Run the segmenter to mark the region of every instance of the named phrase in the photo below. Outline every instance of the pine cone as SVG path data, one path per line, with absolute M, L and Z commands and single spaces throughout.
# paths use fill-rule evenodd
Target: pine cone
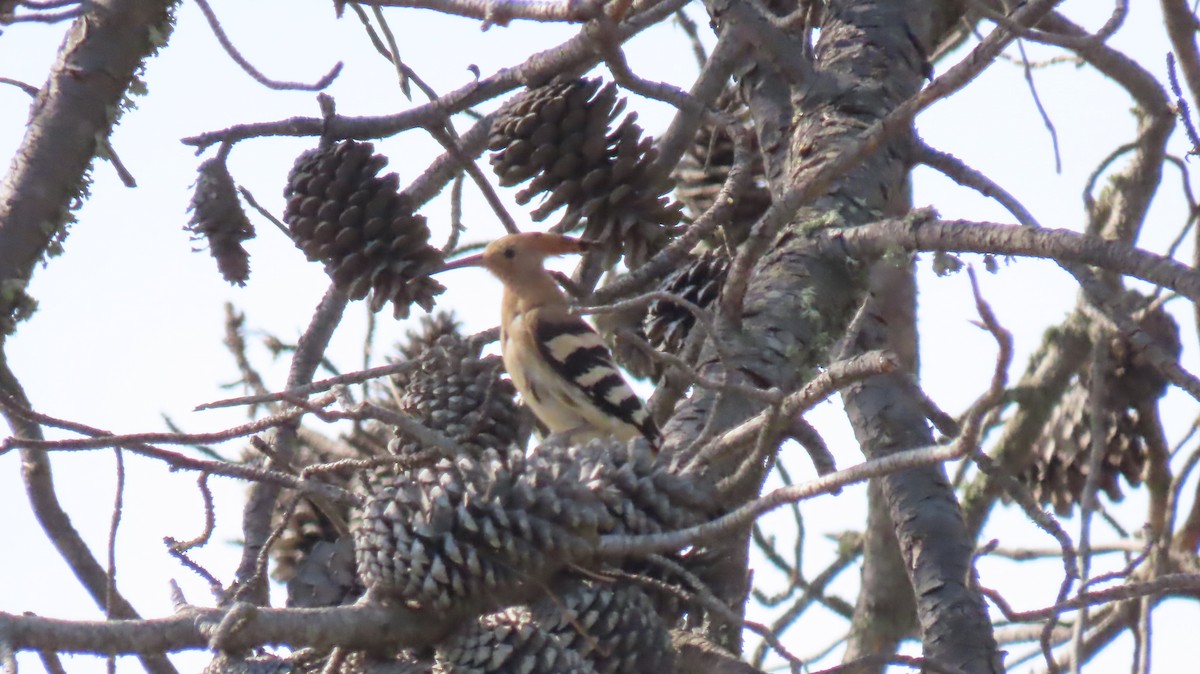
M 576 652 L 566 647 L 554 636 L 533 621 L 528 611 L 521 609 L 512 609 L 507 611 L 485 616 L 438 646 L 435 657 L 434 674 L 595 674 L 595 670 Z
M 533 453 L 527 458 L 520 448 L 502 452 L 490 448 L 478 454 L 464 454 L 418 470 L 380 471 L 363 483 L 365 503 L 351 523 L 359 575 L 374 598 L 441 610 L 469 605 L 482 609 L 497 607 L 537 592 L 547 579 L 569 561 L 581 559 L 590 549 L 599 528 L 610 526 L 596 492 L 600 488 L 586 467 L 573 462 L 566 452 Z
M 1102 373 L 1105 395 L 1105 407 L 1100 425 L 1103 430 L 1104 454 L 1097 488 L 1115 502 L 1123 500 L 1120 477 L 1131 487 L 1140 486 L 1149 456 L 1139 419 L 1147 405 L 1152 405 L 1166 390 L 1167 381 L 1157 370 L 1142 361 L 1140 354 L 1122 337 L 1114 337 L 1110 343 L 1110 369 Z M 1051 412 L 1043 433 L 1034 444 L 1032 461 L 1019 478 L 1042 504 L 1051 504 L 1059 516 L 1069 516 L 1081 499 L 1087 479 L 1092 437 L 1091 372 L 1084 369 Z M 1141 328 L 1165 350 L 1178 358 L 1181 351 L 1178 326 L 1166 311 L 1157 308 L 1142 319 Z
M 599 439 L 583 445 L 561 449 L 577 464 L 595 475 L 595 480 L 606 487 L 599 491 L 612 526 L 601 527 L 600 534 L 644 535 L 686 528 L 706 521 L 717 515 L 719 500 L 711 482 L 671 471 L 661 455 L 655 454 L 643 440 L 622 443 L 614 439 Z M 627 572 L 647 576 L 672 585 L 679 585 L 685 582 L 660 566 L 650 564 L 636 557 L 628 560 L 609 560 Z M 680 609 L 678 596 L 669 592 L 647 591 L 658 613 L 672 621 L 678 618 Z M 711 563 L 711 555 L 705 547 L 689 551 L 685 564 L 693 569 Z M 554 448 L 543 443 L 535 452 Z M 684 561 L 680 555 L 673 555 L 678 563 Z
M 232 284 L 244 287 L 249 275 L 249 255 L 241 243 L 255 237 L 255 230 L 240 205 L 234 183 L 223 160 L 215 158 L 203 162 L 198 170 L 198 175 L 189 209 L 193 213 L 186 227 L 197 238 L 202 237 L 207 240 L 209 252 L 217 262 L 219 270 L 225 280 Z
M 534 448 L 529 454 L 529 463 L 566 463 L 585 476 L 609 514 L 602 522 L 600 533 L 646 534 L 688 527 L 716 515 L 716 496 L 711 485 L 705 481 L 672 472 L 667 465 L 665 456 L 657 454 L 644 439 L 636 439 L 627 443 L 611 438 L 594 439 L 582 444 L 570 444 L 563 437 L 555 437 Z
M 355 575 L 354 552 L 352 540 L 346 537 L 333 540 L 320 540 L 311 545 L 307 553 L 300 557 L 287 583 L 287 606 L 291 608 L 319 608 L 352 604 L 366 591 Z
M 270 552 L 273 563 L 271 577 L 279 582 L 290 583 L 318 544 L 335 542 L 344 528 L 349 514 L 349 508 L 339 507 L 334 515 L 341 518 L 340 526 L 305 497 L 298 500 L 285 524 L 282 520 L 296 495 L 294 491 L 285 488 L 277 501 L 273 524 L 283 526 Z M 334 462 L 345 459 L 360 457 L 349 447 L 303 427 L 295 444 L 291 463 L 294 470 L 299 471 L 309 466 Z M 317 478 L 338 487 L 349 488 L 352 474 L 348 470 L 341 472 L 324 472 Z M 256 450 L 248 454 L 247 464 L 262 466 L 265 460 Z M 310 568 L 305 574 L 314 573 Z
M 446 312 L 421 319 L 421 328 L 408 334 L 408 340 L 396 348 L 413 360 L 414 369 L 393 377 L 400 398 L 390 395 L 373 397 L 372 402 L 384 408 L 403 412 L 461 443 L 464 450 L 503 449 L 523 442 L 524 414 L 517 404 L 511 383 L 499 377 L 503 369 L 497 357 L 480 357 L 481 346 L 459 333 L 454 315 Z M 271 551 L 273 562 L 272 577 L 289 585 L 289 606 L 310 607 L 338 605 L 361 597 L 363 588 L 354 575 L 354 554 L 349 539 L 339 539 L 341 529 L 307 499 L 298 502 Z M 345 459 L 413 453 L 421 449 L 417 443 L 397 437 L 392 427 L 370 420 L 337 442 L 302 428 L 293 459 L 295 469 Z M 395 467 L 386 465 L 356 476 L 349 471 L 322 474 L 322 479 L 342 488 L 375 489 L 380 485 L 357 485 L 360 480 L 394 480 Z M 285 489 L 275 516 L 278 525 L 293 494 Z M 338 508 L 343 522 L 350 521 L 350 508 Z
M 681 205 L 661 196 L 672 187 L 669 179 L 653 180 L 648 171 L 658 155 L 651 138 L 643 138 L 634 113 L 627 114 L 611 135 L 607 128 L 625 108 L 625 99 L 618 100 L 615 83 L 602 86 L 599 78 L 562 81 L 531 89 L 510 101 L 497 114 L 489 141 L 491 161 L 502 185 L 511 186 L 533 179 L 515 198 L 523 205 L 539 194 L 548 194 L 531 215 L 538 222 L 565 205 L 566 211 L 553 231 L 568 232 L 583 228 L 583 237 L 598 243 L 610 265 L 623 255 L 629 268 L 639 266 L 671 239 L 681 218 Z
M 331 146 L 307 151 L 299 156 L 288 178 L 284 219 L 295 242 L 310 260 L 321 260 L 335 283 L 353 299 L 370 297 L 369 306 L 375 312 L 391 300 L 396 318 L 407 317 L 413 302 L 429 312 L 444 287 L 427 275 L 443 264 L 442 253 L 428 244 L 430 233 L 424 217 L 413 213 L 409 198 L 398 190 L 399 180 L 395 173 L 375 177 L 388 161 L 382 155 L 374 155 L 372 144 L 346 140 Z
M 1110 345 L 1114 366 L 1106 382 L 1106 390 L 1109 396 L 1114 398 L 1114 405 L 1133 407 L 1156 400 L 1164 394 L 1169 382 L 1157 369 L 1146 363 L 1141 353 L 1129 342 L 1119 337 L 1113 339 Z M 1179 327 L 1172 316 L 1160 307 L 1144 314 L 1139 321 L 1139 327 L 1164 351 L 1178 361 L 1182 350 Z M 1142 296 L 1130 290 L 1131 295 Z
M 701 308 L 708 308 L 716 303 L 726 279 L 731 262 L 727 252 L 718 249 L 704 251 L 693 256 L 686 265 L 667 276 L 659 286 L 659 290 L 675 295 Z M 696 321 L 695 315 L 686 308 L 668 301 L 654 300 L 648 307 L 643 326 L 649 342 L 656 348 L 677 355 L 682 355 L 687 339 Z
M 283 582 L 288 582 L 295 576 L 297 568 L 319 542 L 326 542 L 336 540 L 337 534 L 336 530 L 322 513 L 306 499 L 300 499 L 272 548 L 271 553 L 275 563 L 271 573 L 273 579 Z M 294 492 L 288 492 L 277 506 L 276 513 L 276 522 L 284 513 L 284 501 L 294 497 Z
M 1034 495 L 1043 505 L 1051 503 L 1059 516 L 1070 516 L 1075 505 L 1080 501 L 1087 478 L 1090 449 L 1092 444 L 1090 404 L 1087 386 L 1073 386 L 1052 412 L 1045 432 L 1034 445 L 1035 456 L 1032 464 L 1021 476 L 1022 481 L 1030 485 Z M 1124 499 L 1119 480 L 1122 475 L 1132 488 L 1141 485 L 1147 454 L 1146 446 L 1138 427 L 1136 410 L 1108 408 L 1102 423 L 1106 436 L 1103 440 L 1106 447 L 1097 488 L 1115 503 Z
M 417 329 L 406 331 L 406 339 L 395 345 L 395 350 L 399 353 L 399 357 L 388 358 L 392 363 L 407 362 L 411 368 L 396 373 L 391 376 L 391 383 L 397 392 L 402 393 L 408 387 L 410 378 L 420 365 L 420 361 L 435 345 L 441 337 L 448 336 L 459 342 L 465 342 L 467 337 L 461 333 L 459 321 L 452 311 L 440 311 L 436 314 L 420 316 Z
M 442 335 L 437 342 L 424 350 L 417 358 L 418 368 L 407 376 L 399 406 L 400 411 L 408 414 L 457 441 L 464 451 L 478 452 L 488 448 L 504 449 L 522 441 L 522 427 L 529 428 L 515 399 L 516 393 L 510 381 L 500 378 L 504 365 L 498 356 L 481 357 L 481 348 L 460 335 Z M 400 434 L 388 448 L 395 454 L 411 453 L 420 449 L 416 442 Z
M 704 124 L 698 130 L 692 143 L 673 173 L 677 183 L 675 194 L 695 218 L 711 208 L 717 195 L 726 182 L 734 161 L 734 145 L 731 137 L 725 130 L 710 124 Z M 771 196 L 767 185 L 762 157 L 756 141 L 757 136 L 753 136 L 755 141 L 749 149 L 751 160 L 749 168 L 753 177 L 750 189 L 739 195 L 734 195 L 735 208 L 728 222 L 722 223 L 725 244 L 734 247 L 743 242 L 753 225 L 771 204 Z M 743 124 L 749 124 L 751 120 L 747 109 L 733 89 L 728 89 L 717 98 L 716 106 L 732 115 Z
M 416 360 L 426 349 L 431 348 L 444 334 L 460 339 L 466 339 L 461 330 L 460 323 L 452 311 L 440 311 L 434 314 L 420 317 L 418 329 L 406 331 L 407 341 L 397 345 L 397 349 L 405 360 Z
M 566 590 L 539 602 L 531 608 L 535 622 L 555 636 L 569 650 L 581 654 L 599 674 L 623 674 L 673 672 L 675 652 L 668 626 L 657 614 L 650 598 L 637 587 L 629 584 L 609 585 L 591 581 L 574 580 Z

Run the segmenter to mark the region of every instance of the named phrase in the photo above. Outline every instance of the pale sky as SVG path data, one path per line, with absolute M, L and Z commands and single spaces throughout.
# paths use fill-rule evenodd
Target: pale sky
M 294 342 L 328 284 L 328 278 L 267 221 L 251 213 L 259 237 L 248 243 L 252 272 L 247 288 L 232 288 L 221 279 L 208 252 L 194 253 L 185 226 L 195 168 L 202 161 L 179 138 L 237 123 L 318 114 L 312 92 L 269 92 L 251 80 L 223 53 L 195 5 L 184 3 L 170 45 L 147 67 L 148 92 L 117 128 L 112 144 L 140 185 L 126 189 L 106 162 L 96 165 L 91 197 L 78 213 L 63 255 L 37 271 L 30 289 L 42 308 L 9 339 L 8 356 L 35 407 L 41 412 L 121 433 L 164 430 L 163 414 L 188 431 L 218 430 L 246 420 L 241 410 L 192 412 L 198 404 L 240 393 L 221 387 L 239 376 L 223 346 L 223 305 L 227 300 L 246 312 L 253 357 L 273 389 L 283 388 L 287 363 L 272 363 L 259 338 L 264 332 Z M 1051 143 L 1017 66 L 998 64 L 960 95 L 935 106 L 917 119 L 921 134 L 933 147 L 954 153 L 1010 190 L 1047 227 L 1081 228 L 1081 189 L 1089 173 L 1112 148 L 1133 138 L 1135 124 L 1127 97 L 1092 71 L 1064 65 L 1036 71 L 1037 89 L 1058 133 L 1064 171 L 1056 176 Z M 373 52 L 353 15 L 334 21 L 329 3 L 213 1 L 231 38 L 260 70 L 276 79 L 312 81 L 341 59 L 347 66 L 329 91 L 345 115 L 384 114 L 408 107 L 388 64 Z M 192 538 L 204 524 L 194 473 L 171 474 L 156 463 L 126 454 L 127 486 L 117 554 L 121 590 L 146 618 L 171 613 L 167 580 L 178 580 L 193 603 L 212 604 L 206 586 L 167 555 L 161 537 Z M 481 33 L 474 22 L 413 10 L 388 12 L 405 61 L 441 92 L 469 82 L 473 63 L 487 76 L 575 33 L 573 28 L 522 23 Z M 923 386 L 945 410 L 960 414 L 987 386 L 996 350 L 990 337 L 969 323 L 975 316 L 965 273 L 937 279 L 926 256 L 920 262 Z M 88 620 L 101 615 L 44 537 L 28 509 L 15 452 L 0 457 L 0 507 L 12 546 L 0 558 L 0 611 Z M 999 319 L 1015 334 L 1017 354 L 1010 376 L 1015 382 L 1046 326 L 1057 323 L 1075 303 L 1076 287 L 1052 264 L 1021 259 L 980 280 Z M 97 556 L 103 560 L 115 483 L 112 451 L 57 454 L 53 461 L 59 497 Z M 294 156 L 316 142 L 289 138 L 240 142 L 229 160 L 234 178 L 276 214 L 282 213 L 282 184 Z M 0 75 L 41 86 L 65 26 L 18 25 L 0 35 Z M 638 74 L 688 87 L 696 67 L 681 32 L 666 25 L 629 45 L 628 58 Z M 1005 590 L 1019 609 L 1051 605 L 1062 574 L 1057 559 L 1036 567 L 986 560 L 979 566 L 983 584 Z M 219 533 L 195 558 L 227 582 L 236 563 L 243 483 L 214 477 Z M 932 205 L 945 217 L 1012 222 L 998 206 L 921 168 L 914 178 L 915 205 Z M 480 272 L 456 272 L 438 306 L 456 308 L 470 331 L 496 325 L 499 287 Z M 1135 11 L 1114 41 L 1164 82 L 1167 42 L 1155 7 L 1135 2 Z M 821 534 L 863 527 L 866 497 L 861 486 L 801 504 L 810 542 Z M 1156 613 L 1155 663 L 1165 672 L 1179 667 L 1200 614 L 1196 603 L 1173 602 Z M 1178 173 L 1169 167 L 1140 244 L 1156 252 L 1164 251 L 1186 218 Z M 427 165 L 439 148 L 419 130 L 376 143 L 405 185 Z M 0 157 L 11 157 L 23 134 L 30 99 L 17 88 L 0 86 Z M 335 337 L 328 356 L 344 371 L 360 368 L 366 309 L 354 304 Z M 842 467 L 862 460 L 835 399 L 812 413 Z M 815 612 L 786 634 L 785 643 L 803 657 L 839 637 L 845 625 Z M 1013 509 L 999 509 L 987 531 L 1008 546 L 1054 544 Z M 470 182 L 466 183 L 466 241 L 486 240 L 501 230 Z M 1173 390 L 1162 402 L 1170 440 L 1177 441 L 1197 414 L 1196 402 Z M 1184 367 L 1200 370 L 1192 308 L 1178 300 L 1169 305 L 1183 327 Z M 1128 671 L 1132 640 L 1125 638 L 1086 670 L 1099 673 Z M 1110 9 L 1107 3 L 1066 2 L 1062 12 L 1097 27 Z M 634 98 L 643 126 L 655 136 L 666 128 L 668 108 Z M 449 203 L 444 195 L 423 210 L 439 244 L 448 231 Z M 1141 491 L 1113 510 L 1127 528 L 1137 529 L 1145 510 Z M 386 311 L 381 314 L 375 342 L 378 355 L 405 333 Z M 815 574 L 833 557 L 831 547 L 813 543 L 806 558 L 806 573 Z M 858 571 L 845 572 L 834 589 L 853 602 Z M 103 671 L 102 660 L 67 658 L 69 672 Z M 207 655 L 179 657 L 181 671 L 199 670 Z M 814 475 L 805 459 L 791 462 L 798 480 Z M 505 189 L 511 212 L 523 226 L 528 222 Z M 36 660 L 24 655 L 21 671 L 38 671 Z M 1177 131 L 1171 145 L 1182 156 L 1185 138 Z M 231 457 L 242 450 L 237 442 L 218 447 Z M 141 671 L 136 662 L 122 660 L 120 671 Z M 1033 59 L 1058 53 L 1030 48 Z M 1096 524 L 1097 536 L 1112 538 L 1105 525 Z M 943 73 L 963 52 L 936 67 Z M 1078 521 L 1063 523 L 1077 537 Z M 1177 255 L 1190 260 L 1190 242 Z

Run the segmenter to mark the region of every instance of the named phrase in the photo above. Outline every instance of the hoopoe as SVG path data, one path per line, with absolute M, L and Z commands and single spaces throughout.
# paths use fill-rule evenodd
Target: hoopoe
M 535 415 L 553 433 L 563 433 L 579 440 L 609 436 L 625 441 L 643 435 L 655 449 L 660 445 L 660 433 L 642 403 L 619 372 L 605 343 L 590 325 L 570 311 L 568 298 L 543 265 L 546 257 L 583 252 L 588 245 L 585 241 L 556 234 L 532 232 L 508 235 L 489 244 L 482 253 L 447 263 L 439 271 L 482 265 L 504 284 L 501 312 L 501 357 L 516 389 Z

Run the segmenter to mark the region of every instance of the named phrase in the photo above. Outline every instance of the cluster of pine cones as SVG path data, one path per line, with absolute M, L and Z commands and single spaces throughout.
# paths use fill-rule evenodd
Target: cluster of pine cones
M 663 196 L 672 186 L 669 176 L 654 175 L 654 162 L 658 155 L 651 138 L 642 136 L 635 112 L 625 116 L 611 133 L 608 129 L 624 109 L 625 99 L 618 99 L 615 84 L 602 85 L 600 79 L 568 79 L 531 89 L 507 102 L 496 115 L 489 141 L 492 166 L 504 187 L 531 181 L 516 197 L 523 205 L 539 194 L 547 195 L 531 216 L 539 222 L 561 207 L 566 209 L 553 231 L 570 232 L 582 228 L 585 239 L 596 242 L 610 264 L 623 256 L 630 268 L 641 265 L 671 239 L 681 218 L 681 205 Z
M 449 457 L 380 426 L 365 426 L 339 443 L 302 432 L 295 464 L 328 463 L 347 458 L 395 457 L 399 463 L 385 462 L 367 470 L 320 473 L 329 481 L 359 493 L 363 505 L 329 514 L 304 499 L 287 509 L 295 495 L 283 494 L 276 524 L 283 531 L 272 551 L 275 578 L 287 582 L 290 606 L 312 608 L 351 603 L 362 598 L 422 610 L 481 616 L 449 634 L 429 655 L 401 651 L 381 661 L 378 655 L 354 654 L 341 671 L 365 672 L 387 663 L 387 671 L 491 673 L 516 671 L 602 673 L 669 670 L 674 654 L 670 632 L 672 599 L 625 582 L 603 582 L 604 567 L 595 567 L 589 555 L 599 535 L 618 533 L 651 533 L 691 525 L 710 517 L 713 499 L 707 488 L 668 471 L 646 444 L 599 440 L 578 447 L 552 441 L 525 452 L 528 424 L 496 357 L 482 355 L 482 344 L 462 334 L 449 314 L 423 319 L 424 328 L 397 349 L 411 366 L 391 380 L 392 395 L 373 396 L 372 402 L 406 414 L 447 436 L 459 450 Z M 327 654 L 307 653 L 313 671 L 320 671 Z M 594 567 L 594 573 L 579 575 L 573 565 Z
M 728 175 L 733 158 L 730 135 L 712 126 L 703 126 L 673 175 L 656 168 L 657 150 L 638 124 L 636 113 L 623 114 L 627 103 L 614 84 L 586 78 L 561 78 L 515 95 L 496 114 L 489 139 L 492 166 L 504 187 L 527 183 L 516 197 L 524 205 L 540 194 L 544 199 L 530 214 L 540 222 L 561 209 L 564 213 L 552 229 L 566 233 L 581 230 L 584 237 L 596 243 L 606 267 L 621 260 L 634 269 L 664 247 L 680 229 L 684 205 L 695 215 L 707 209 Z M 287 179 L 284 221 L 296 246 L 311 260 L 321 262 L 336 285 L 354 299 L 367 299 L 373 312 L 390 302 L 397 318 L 407 317 L 413 304 L 429 312 L 443 287 L 429 275 L 444 264 L 442 252 L 429 244 L 430 228 L 400 188 L 397 174 L 378 175 L 388 161 L 365 142 L 343 141 L 323 144 L 298 156 Z M 223 159 L 212 159 L 200 166 L 189 229 L 206 240 L 226 279 L 244 285 L 249 273 L 249 258 L 241 244 L 254 233 L 241 207 Z M 718 298 L 734 247 L 771 201 L 756 162 L 754 188 L 738 201 L 737 214 L 659 286 L 704 309 Z M 692 312 L 675 303 L 660 301 L 637 313 L 633 332 L 656 348 L 680 355 L 695 321 Z M 632 351 L 618 348 L 617 356 L 637 374 L 659 377 L 661 366 L 644 366 L 644 359 L 621 359 Z M 730 91 L 718 103 L 737 118 L 747 117 Z M 666 195 L 674 186 L 680 202 Z
M 1143 482 L 1149 456 L 1143 421 L 1166 390 L 1168 381 L 1123 337 L 1111 337 L 1109 343 L 1108 369 L 1094 373 L 1091 362 L 1085 365 L 1051 411 L 1043 432 L 1034 444 L 1031 462 L 1018 478 L 1028 486 L 1041 504 L 1052 506 L 1059 516 L 1069 516 L 1080 501 L 1087 481 L 1094 426 L 1101 430 L 1104 450 L 1097 479 L 1097 489 L 1115 503 L 1122 500 L 1121 480 L 1135 487 Z M 1147 312 L 1141 321 L 1141 328 L 1165 352 L 1177 358 L 1182 350 L 1178 325 L 1162 307 Z M 1100 377 L 1104 394 L 1101 419 L 1093 426 L 1091 394 L 1094 377 Z
M 518 405 L 497 357 L 483 355 L 482 344 L 463 335 L 450 315 L 439 313 L 397 349 L 408 366 L 369 398 L 372 403 L 410 416 L 453 442 L 458 451 L 451 457 L 378 423 L 365 423 L 337 441 L 301 428 L 292 468 L 369 458 L 374 467 L 323 471 L 320 478 L 358 494 L 362 504 L 354 509 L 321 503 L 284 492 L 277 514 L 272 576 L 288 585 L 288 606 L 313 608 L 371 601 L 471 617 L 428 652 L 352 653 L 339 671 L 494 673 L 671 671 L 675 655 L 670 630 L 679 616 L 678 596 L 604 577 L 607 569 L 678 583 L 683 581 L 641 560 L 607 560 L 600 566 L 590 555 L 601 535 L 646 534 L 693 525 L 713 516 L 712 488 L 673 473 L 642 442 L 593 441 L 580 447 L 551 441 L 526 452 L 531 419 Z M 539 221 L 562 209 L 556 230 L 581 233 L 597 243 L 607 267 L 619 261 L 634 269 L 664 247 L 680 229 L 684 207 L 706 209 L 703 192 L 722 183 L 732 157 L 728 138 L 706 127 L 683 163 L 679 202 L 667 197 L 677 177 L 657 174 L 657 152 L 611 84 L 595 79 L 571 79 L 529 89 L 508 102 L 496 116 L 489 143 L 492 165 L 505 187 L 528 183 L 516 197 L 522 205 L 543 194 L 532 214 Z M 428 311 L 443 288 L 428 275 L 443 264 L 442 252 L 429 245 L 430 230 L 392 174 L 379 175 L 386 162 L 369 143 L 342 140 L 301 154 L 288 177 L 284 220 L 295 245 L 353 299 L 366 299 L 374 312 L 391 302 L 395 316 L 406 317 L 414 304 Z M 233 186 L 223 165 L 204 166 L 200 175 L 206 197 L 195 199 L 194 230 L 205 237 L 229 277 L 245 279 L 229 249 L 251 231 L 229 207 Z M 717 301 L 730 262 L 727 241 L 709 240 L 661 286 L 704 309 Z M 696 319 L 690 311 L 668 302 L 657 302 L 639 317 L 637 329 L 658 348 L 682 354 Z M 221 655 L 208 671 L 323 671 L 330 653 L 300 652 L 290 657 Z
M 472 617 L 427 653 L 351 654 L 341 670 L 448 674 L 555 673 L 605 674 L 672 671 L 674 603 L 652 590 L 604 580 L 605 569 L 589 557 L 599 537 L 611 534 L 644 534 L 694 525 L 709 517 L 715 500 L 703 487 L 667 470 L 644 444 L 599 441 L 573 446 L 550 442 L 525 451 L 530 425 L 497 358 L 482 355 L 482 345 L 464 336 L 449 315 L 438 315 L 399 349 L 411 367 L 391 380 L 393 394 L 372 401 L 411 417 L 446 436 L 460 451 L 450 457 L 381 425 L 365 425 L 338 442 L 301 432 L 295 467 L 359 458 L 386 459 L 370 470 L 324 473 L 327 479 L 360 495 L 361 507 L 333 510 L 285 493 L 276 523 L 282 533 L 272 551 L 275 577 L 288 584 L 289 606 L 322 607 L 367 600 Z M 515 198 L 523 205 L 542 197 L 530 215 L 539 222 L 562 210 L 554 231 L 575 232 L 596 243 L 607 269 L 620 261 L 633 270 L 665 247 L 683 226 L 685 207 L 694 217 L 710 208 L 732 165 L 732 141 L 724 130 L 703 126 L 674 174 L 661 173 L 656 149 L 611 83 L 581 78 L 556 80 L 516 95 L 498 111 L 489 138 L 490 160 L 502 186 L 525 185 Z M 390 302 L 397 317 L 406 317 L 414 304 L 429 312 L 443 287 L 428 275 L 444 263 L 441 251 L 429 244 L 430 230 L 392 174 L 378 175 L 387 162 L 369 143 L 343 140 L 301 154 L 287 179 L 285 220 L 295 245 L 353 299 L 366 299 L 374 312 Z M 1093 426 L 1086 392 L 1097 375 L 1113 394 L 1100 426 L 1106 434 L 1100 488 L 1115 500 L 1121 497 L 1119 477 L 1137 486 L 1148 458 L 1137 417 L 1162 394 L 1166 383 L 1123 342 L 1114 341 L 1111 371 L 1080 374 L 1077 386 L 1059 402 L 1023 478 L 1041 501 L 1068 515 L 1082 492 Z M 739 198 L 731 219 L 657 288 L 705 310 L 718 302 L 734 251 L 771 202 L 759 160 L 753 190 Z M 254 235 L 222 160 L 201 165 L 189 229 L 204 239 L 227 280 L 244 285 L 250 266 L 242 243 Z M 679 303 L 655 301 L 626 326 L 657 349 L 696 362 L 695 315 Z M 328 653 L 307 653 L 288 659 L 267 656 L 235 662 L 224 654 L 208 671 L 323 671 Z M 1147 317 L 1146 329 L 1179 354 L 1178 328 L 1162 310 Z M 745 115 L 733 96 L 725 95 L 719 105 L 736 117 Z M 624 360 L 637 373 L 660 377 L 663 370 Z M 608 561 L 617 568 L 647 573 L 636 560 Z

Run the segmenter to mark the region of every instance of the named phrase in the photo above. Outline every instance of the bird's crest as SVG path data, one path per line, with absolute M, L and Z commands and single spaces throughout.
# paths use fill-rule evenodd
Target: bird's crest
M 593 243 L 585 240 L 553 233 L 535 232 L 527 232 L 505 236 L 495 241 L 488 246 L 488 250 L 499 250 L 513 246 L 541 253 L 547 256 L 552 256 L 585 252 Z
M 509 275 L 508 270 L 518 267 L 525 267 L 529 274 L 534 268 L 541 270 L 541 261 L 547 257 L 584 252 L 594 245 L 591 241 L 552 233 L 534 232 L 528 232 L 508 235 L 495 240 L 486 247 L 482 253 L 462 258 L 446 263 L 436 273 L 473 266 L 484 266 L 503 278 Z M 525 251 L 525 255 L 518 254 Z

